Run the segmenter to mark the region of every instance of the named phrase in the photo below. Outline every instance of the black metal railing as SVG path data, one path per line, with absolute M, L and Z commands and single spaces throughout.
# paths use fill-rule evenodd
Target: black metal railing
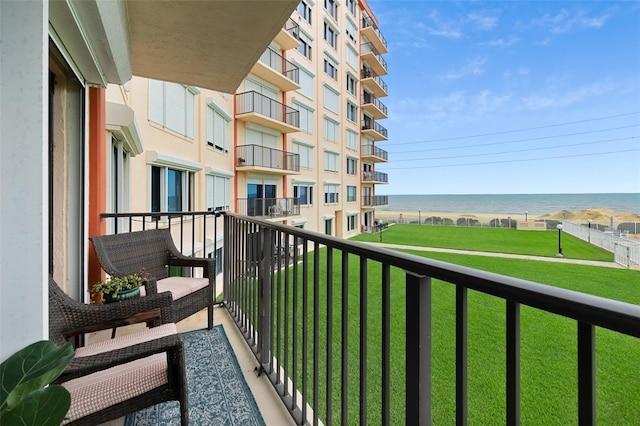
M 296 21 L 291 18 L 288 18 L 283 27 L 285 30 L 287 32 L 293 37 L 297 40 L 299 40 L 299 25 Z
M 373 28 L 376 34 L 381 41 L 382 43 L 385 47 L 387 46 L 387 42 L 386 40 L 375 23 L 371 18 L 367 16 L 363 16 L 362 20 L 361 21 L 361 27 L 362 29 L 369 28 L 369 27 Z
M 236 94 L 236 114 L 257 113 L 265 116 L 288 124 L 295 127 L 299 127 L 299 112 L 293 108 L 279 102 L 273 99 L 254 91 L 250 91 Z
M 365 182 L 381 182 L 388 183 L 388 174 L 386 173 L 375 171 L 363 171 L 362 177 L 362 181 Z
M 362 145 L 361 148 L 361 155 L 364 156 L 375 156 L 384 159 L 385 161 L 388 160 L 388 152 L 374 145 Z
M 388 92 L 387 85 L 381 77 L 373 70 L 369 68 L 365 67 L 364 67 L 361 72 L 361 77 L 362 79 L 366 79 L 370 78 L 374 80 L 382 89 L 386 94 Z
M 388 196 L 386 195 L 376 195 L 374 196 L 362 196 L 362 206 L 366 207 L 370 207 L 383 206 L 388 205 Z
M 277 52 L 269 47 L 268 47 L 260 57 L 260 61 L 274 70 L 296 83 L 299 83 L 299 69 L 296 65 L 289 61 Z
M 365 104 L 372 104 L 374 105 L 386 115 L 387 115 L 387 108 L 378 98 L 371 94 L 367 92 L 364 92 L 362 96 L 362 103 Z
M 378 123 L 373 119 L 367 116 L 363 117 L 362 125 L 362 129 L 365 130 L 373 130 L 378 133 L 382 135 L 386 138 L 387 136 L 387 129 Z
M 234 214 L 224 214 L 224 302 L 267 376 L 298 424 L 389 424 L 432 425 L 432 401 L 447 390 L 431 386 L 437 365 L 432 363 L 432 346 L 446 345 L 453 360 L 455 409 L 447 423 L 468 424 L 468 399 L 494 398 L 485 394 L 468 396 L 470 378 L 481 365 L 474 364 L 475 354 L 469 350 L 470 335 L 484 343 L 491 339 L 482 333 L 475 335 L 471 331 L 476 324 L 472 311 L 485 309 L 486 295 L 505 301 L 502 316 L 506 321 L 495 357 L 504 367 L 505 417 L 494 421 L 520 425 L 520 393 L 530 395 L 529 388 L 546 384 L 536 383 L 536 376 L 520 381 L 521 364 L 536 363 L 540 360 L 520 356 L 521 335 L 545 333 L 535 321 L 521 324 L 521 307 L 561 318 L 577 325 L 577 339 L 573 343 L 577 357 L 577 414 L 579 425 L 593 425 L 596 421 L 596 328 L 600 337 L 604 328 L 640 339 L 640 306 L 630 304 L 442 262 Z M 445 287 L 452 302 L 445 313 L 451 315 L 451 339 L 432 339 L 432 312 L 439 301 L 432 298 L 432 280 L 441 280 L 437 288 L 440 295 Z M 636 359 L 629 359 L 628 368 L 635 368 Z
M 299 154 L 262 146 L 258 145 L 241 145 L 236 147 L 237 167 L 249 166 L 256 167 L 262 167 L 274 169 L 300 172 L 300 161 Z
M 295 198 L 243 198 L 238 200 L 238 214 L 245 215 L 251 217 L 269 218 L 280 217 L 296 216 L 300 214 L 299 199 Z
M 375 57 L 380 63 L 385 70 L 387 70 L 387 64 L 383 57 L 373 45 L 372 43 L 368 42 L 369 43 L 365 43 L 361 44 L 361 54 L 363 54 L 372 53 Z

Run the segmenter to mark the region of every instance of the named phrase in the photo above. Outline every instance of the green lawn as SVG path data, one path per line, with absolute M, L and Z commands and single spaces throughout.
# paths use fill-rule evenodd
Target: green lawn
M 326 420 L 326 383 L 331 383 L 332 395 L 331 417 L 337 425 L 340 421 L 340 397 L 345 390 L 349 397 L 349 424 L 358 424 L 359 416 L 360 322 L 360 261 L 351 255 L 348 262 L 349 294 L 343 295 L 341 289 L 341 255 L 334 252 L 332 299 L 327 301 L 326 248 L 320 251 L 319 283 L 317 304 L 319 317 L 318 344 L 315 346 L 311 319 L 314 307 L 313 264 L 309 265 L 307 291 L 307 317 L 303 313 L 303 285 L 299 284 L 297 298 L 289 291 L 289 317 L 298 334 L 298 347 L 302 348 L 303 324 L 309 325 L 307 347 L 309 383 L 307 400 L 314 401 L 311 383 L 314 349 L 318 350 L 320 417 Z M 522 306 L 522 345 L 521 350 L 522 374 L 522 425 L 577 424 L 576 322 Z M 472 291 L 469 296 L 469 424 L 504 424 L 505 386 L 505 301 Z M 427 257 L 636 304 L 640 304 L 640 273 L 636 271 L 569 264 L 415 251 L 411 254 Z M 640 423 L 640 340 L 604 330 L 597 329 L 597 404 L 598 423 L 608 425 L 634 425 Z M 435 280 L 433 284 L 433 424 L 455 424 L 455 289 L 453 285 Z M 380 265 L 369 262 L 367 269 L 367 342 L 368 424 L 379 424 L 381 400 L 381 310 Z M 404 424 L 404 380 L 406 372 L 405 360 L 404 271 L 392 269 L 391 304 L 391 424 Z M 341 301 L 348 296 L 348 314 L 349 382 L 344 390 L 341 386 Z M 497 234 L 549 235 L 545 232 L 522 232 L 494 229 Z M 303 349 L 297 354 L 298 387 L 301 383 Z M 327 313 L 329 304 L 332 308 L 332 335 L 328 338 Z M 331 374 L 328 378 L 328 341 L 334 342 L 330 352 Z M 290 309 L 295 299 L 299 305 L 295 321 Z M 399 231 L 416 226 L 397 226 Z M 485 231 L 465 227 L 463 231 Z M 279 301 L 285 303 L 283 288 Z M 284 288 L 284 273 L 280 284 Z M 289 340 L 293 332 L 292 326 L 289 331 Z M 297 274 L 302 278 L 301 266 Z M 289 369 L 293 368 L 290 356 Z
M 464 227 L 442 226 L 425 226 L 402 224 L 395 224 L 382 233 L 382 241 L 386 243 L 411 245 L 418 246 L 516 254 L 555 257 L 558 252 L 558 231 L 518 231 L 513 229 L 497 228 Z M 577 259 L 601 261 L 613 261 L 613 254 L 563 232 L 561 242 L 564 257 L 571 259 Z M 362 234 L 351 238 L 356 241 L 380 242 L 380 233 L 374 234 Z

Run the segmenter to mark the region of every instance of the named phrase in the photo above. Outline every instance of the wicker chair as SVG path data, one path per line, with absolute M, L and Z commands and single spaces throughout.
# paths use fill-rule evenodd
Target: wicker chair
M 100 236 L 91 238 L 98 260 L 103 270 L 111 275 L 121 276 L 138 273 L 143 269 L 157 281 L 157 286 L 146 284 L 146 294 L 151 294 L 167 291 L 172 293 L 174 301 L 173 308 L 176 322 L 188 317 L 205 308 L 208 308 L 208 329 L 213 328 L 214 285 L 215 273 L 215 260 L 206 258 L 194 258 L 182 255 L 175 246 L 169 229 L 151 229 L 142 231 Z M 203 278 L 175 277 L 169 277 L 169 266 L 179 266 L 203 268 Z
M 76 335 L 124 324 L 141 312 L 151 312 L 157 315 L 152 322 L 154 327 L 127 335 L 77 348 L 75 357 L 56 382 L 67 388 L 71 394 L 71 406 L 64 424 L 77 425 L 93 425 L 116 419 L 125 415 L 162 402 L 176 400 L 180 403 L 181 425 L 188 426 L 188 407 L 183 342 L 173 322 L 172 301 L 169 294 L 160 294 L 103 305 L 86 305 L 69 298 L 51 278 L 49 284 L 49 339 L 60 345 Z

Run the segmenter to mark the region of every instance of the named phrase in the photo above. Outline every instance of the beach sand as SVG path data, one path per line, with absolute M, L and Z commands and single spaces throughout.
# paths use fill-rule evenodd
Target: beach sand
M 455 222 L 460 218 L 468 218 L 471 220 L 476 220 L 482 223 L 488 223 L 495 219 L 506 219 L 510 218 L 515 221 L 556 220 L 566 220 L 577 223 L 586 223 L 589 218 L 595 224 L 601 224 L 609 227 L 612 216 L 615 225 L 625 222 L 640 222 L 640 214 L 625 212 L 616 212 L 610 209 L 603 208 L 574 211 L 565 210 L 540 215 L 524 214 L 469 213 L 457 212 L 418 212 L 376 211 L 375 215 L 377 219 L 389 222 L 397 222 L 402 218 L 404 223 L 408 223 L 420 220 L 424 223 L 425 219 L 432 217 L 448 218 Z

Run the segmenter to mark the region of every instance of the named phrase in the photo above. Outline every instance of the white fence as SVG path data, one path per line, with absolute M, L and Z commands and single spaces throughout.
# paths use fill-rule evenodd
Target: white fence
M 640 265 L 640 243 L 636 242 L 612 232 L 603 232 L 598 230 L 593 227 L 589 228 L 588 226 L 576 224 L 568 221 L 563 221 L 563 231 L 608 251 L 614 253 L 615 262 L 628 267 L 632 264 Z

